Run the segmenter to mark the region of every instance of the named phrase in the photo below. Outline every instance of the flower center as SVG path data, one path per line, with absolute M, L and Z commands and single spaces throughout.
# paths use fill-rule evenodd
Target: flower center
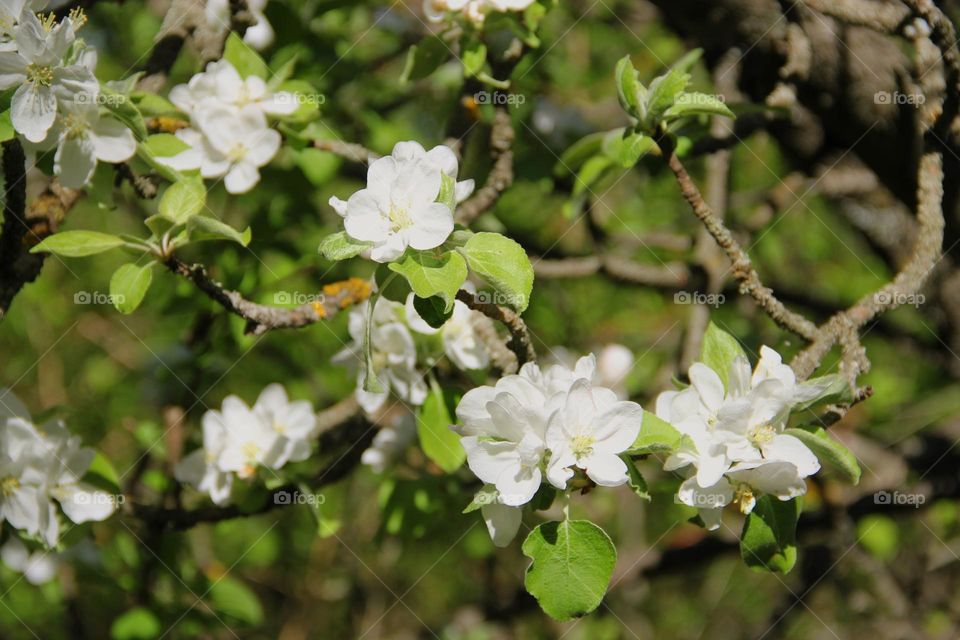
M 13 476 L 8 476 L 0 479 L 0 492 L 4 496 L 10 496 L 16 489 L 20 487 L 20 483 L 19 479 Z
M 31 63 L 26 69 L 26 74 L 28 82 L 36 86 L 43 86 L 47 87 L 51 86 L 53 79 L 53 69 L 49 66 L 39 65 Z
M 570 445 L 572 451 L 578 459 L 589 455 L 592 453 L 595 440 L 593 437 L 584 435 L 578 435 L 572 439 Z
M 285 432 L 285 426 L 280 422 L 274 419 L 273 423 L 273 427 L 276 432 L 282 434 Z
M 245 458 L 252 460 L 256 459 L 256 458 L 260 452 L 260 447 L 256 443 L 252 442 L 246 442 L 242 447 L 242 452 Z
M 75 30 L 79 30 L 86 24 L 88 19 L 83 8 L 76 7 L 70 10 L 69 17 Z
M 407 210 L 392 204 L 389 213 L 389 219 L 391 223 L 391 231 L 397 232 L 412 226 L 412 220 Z
M 776 436 L 776 431 L 773 426 L 766 424 L 761 426 L 753 428 L 748 435 L 750 442 L 759 447 L 771 441 Z
M 738 506 L 742 514 L 747 514 L 751 513 L 756 503 L 756 499 L 750 486 L 744 483 L 740 483 L 737 488 L 732 502 Z
M 237 142 L 230 150 L 227 155 L 227 158 L 232 162 L 238 162 L 242 160 L 246 157 L 248 150 L 246 146 L 241 142 Z
M 73 114 L 70 114 L 64 120 L 64 124 L 65 134 L 68 139 L 73 140 L 84 137 L 89 129 L 89 125 L 84 119 Z
M 38 13 L 37 16 L 44 30 L 48 33 L 52 31 L 57 22 L 55 14 L 51 12 L 45 15 L 41 13 Z

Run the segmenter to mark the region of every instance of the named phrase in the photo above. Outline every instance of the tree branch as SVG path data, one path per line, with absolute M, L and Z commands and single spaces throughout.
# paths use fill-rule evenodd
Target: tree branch
M 260 304 L 245 299 L 240 293 L 226 288 L 208 275 L 205 266 L 198 264 L 189 265 L 175 257 L 170 257 L 165 264 L 172 272 L 193 282 L 200 290 L 227 310 L 247 320 L 247 332 L 258 335 L 274 329 L 302 327 L 331 318 L 340 311 L 367 299 L 371 292 L 370 282 L 359 278 L 353 278 L 340 282 L 324 285 L 318 300 L 289 309 Z
M 472 309 L 480 312 L 490 318 L 503 324 L 511 335 L 507 345 L 517 357 L 518 367 L 522 367 L 525 363 L 536 361 L 536 353 L 529 332 L 526 325 L 518 313 L 504 306 L 481 301 L 473 294 L 461 289 L 457 293 L 457 299 L 463 302 Z
M 466 226 L 480 215 L 491 208 L 500 196 L 513 182 L 513 154 L 512 147 L 515 135 L 508 112 L 503 108 L 497 108 L 495 114 L 490 139 L 491 152 L 494 158 L 494 164 L 484 185 L 458 207 L 455 216 L 455 221 Z

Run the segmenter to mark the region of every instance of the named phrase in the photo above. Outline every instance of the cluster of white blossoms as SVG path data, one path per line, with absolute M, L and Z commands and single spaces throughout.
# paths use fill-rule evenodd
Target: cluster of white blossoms
M 342 364 L 358 364 L 356 396 L 362 408 L 371 415 L 383 407 L 391 393 L 411 406 L 420 406 L 427 397 L 428 389 L 420 363 L 430 368 L 435 362 L 435 357 L 431 355 L 436 349 L 435 338 L 439 337 L 443 352 L 457 368 L 465 371 L 485 369 L 489 363 L 489 357 L 478 330 L 489 321 L 485 316 L 468 308 L 463 302 L 455 301 L 452 315 L 440 329 L 431 328 L 417 313 L 413 306 L 413 293 L 408 296 L 406 305 L 379 297 L 374 305 L 369 337 L 374 374 L 381 384 L 383 391 L 368 391 L 363 388 L 367 373 L 363 352 L 363 345 L 366 338 L 369 303 L 365 302 L 351 309 L 347 327 L 354 342 L 334 357 L 334 362 Z
M 822 396 L 828 381 L 820 379 L 798 384 L 794 373 L 777 352 L 762 346 L 760 359 L 752 373 L 746 357 L 739 356 L 731 363 L 726 389 L 719 373 L 702 363 L 694 363 L 689 370 L 690 386 L 682 391 L 666 391 L 656 401 L 656 415 L 673 425 L 684 437 L 680 446 L 665 462 L 664 468 L 669 471 L 680 470 L 688 475 L 678 491 L 681 503 L 698 508 L 701 518 L 708 529 L 718 529 L 723 506 L 735 503 L 745 515 L 753 510 L 758 494 L 770 494 L 784 501 L 806 493 L 805 478 L 817 472 L 821 466 L 813 452 L 797 438 L 784 434 L 791 411 Z
M 56 545 L 61 531 L 61 524 L 55 502 L 59 504 L 64 515 L 74 523 L 104 520 L 115 511 L 117 498 L 82 480 L 95 456 L 95 450 L 81 446 L 80 438 L 71 435 L 61 421 L 49 421 L 41 427 L 34 425 L 26 408 L 11 392 L 4 390 L 0 392 L 0 521 L 5 520 L 13 527 L 52 546 Z
M 177 170 L 200 170 L 202 177 L 209 179 L 223 178 L 226 190 L 233 194 L 246 193 L 260 181 L 260 169 L 269 163 L 280 149 L 282 139 L 280 133 L 269 126 L 267 116 L 288 116 L 298 109 L 297 96 L 289 92 L 272 92 L 263 79 L 255 76 L 243 78 L 234 66 L 225 59 L 209 64 L 204 72 L 194 75 L 187 84 L 175 86 L 169 94 L 170 101 L 190 118 L 190 127 L 179 130 L 176 135 L 191 148 L 175 156 L 157 159 Z
M 456 181 L 458 170 L 458 160 L 451 149 L 441 145 L 427 151 L 417 142 L 397 142 L 390 156 L 380 158 L 370 164 L 367 174 L 367 187 L 354 193 L 347 201 L 332 196 L 328 202 L 344 220 L 345 233 L 355 241 L 370 244 L 369 259 L 382 263 L 396 260 L 410 247 L 417 250 L 434 249 L 447 240 L 454 228 L 453 210 L 449 204 L 439 201 L 445 184 L 453 188 L 453 199 L 458 203 L 469 197 L 474 188 L 474 180 Z
M 91 179 L 98 161 L 117 163 L 129 160 L 137 150 L 133 133 L 119 121 L 100 112 L 100 86 L 93 73 L 96 63 L 96 52 L 76 37 L 76 31 L 86 20 L 82 13 L 75 13 L 59 22 L 51 15 L 40 17 L 34 12 L 46 3 L 14 0 L 0 15 L 0 89 L 17 88 L 11 101 L 11 121 L 14 128 L 26 141 L 29 152 L 56 149 L 54 169 L 64 187 L 81 188 Z
M 597 384 L 596 356 L 590 355 L 579 359 L 574 366 L 552 365 L 543 370 L 534 363 L 525 364 L 518 374 L 501 378 L 495 385 L 475 388 L 465 394 L 455 411 L 461 426 L 456 426 L 472 473 L 496 491 L 480 509 L 496 546 L 506 546 L 515 536 L 521 520 L 521 507 L 532 499 L 545 479 L 555 488 L 563 490 L 578 471 L 598 485 L 612 487 L 628 482 L 628 467 L 619 455 L 628 450 L 638 437 L 642 421 L 642 409 L 637 403 L 618 399 L 612 390 Z
M 6 566 L 15 571 L 22 574 L 30 584 L 37 585 L 47 583 L 55 577 L 59 562 L 59 555 L 53 552 L 40 550 L 32 551 L 16 537 L 11 537 L 0 549 L 0 558 Z
M 230 500 L 234 477 L 245 479 L 252 477 L 260 467 L 276 470 L 288 463 L 308 459 L 312 449 L 312 442 L 316 435 L 316 418 L 310 401 L 290 401 L 282 384 L 272 384 L 263 389 L 252 409 L 236 396 L 226 396 L 220 411 L 214 410 L 207 411 L 202 418 L 203 436 L 203 447 L 187 455 L 175 468 L 175 477 L 210 495 L 213 502 L 219 505 L 227 504 Z
M 460 14 L 476 25 L 483 24 L 488 13 L 495 12 L 516 12 L 523 11 L 533 4 L 534 0 L 424 0 L 424 13 L 431 22 L 440 22 L 446 20 L 453 14 Z

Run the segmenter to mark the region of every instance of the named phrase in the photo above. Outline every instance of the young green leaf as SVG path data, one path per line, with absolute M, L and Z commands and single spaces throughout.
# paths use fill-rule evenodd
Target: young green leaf
M 647 483 L 634 462 L 628 455 L 622 455 L 621 457 L 626 465 L 628 472 L 628 484 L 635 494 L 639 497 L 648 501 L 652 500 L 649 492 Z
M 0 112 L 0 142 L 5 142 L 12 139 L 15 135 L 15 131 L 12 125 L 10 109 Z
M 793 411 L 801 411 L 819 405 L 831 403 L 837 404 L 850 403 L 854 397 L 854 390 L 849 381 L 845 376 L 838 374 L 829 374 L 801 382 L 798 386 L 805 397 L 810 399 L 794 405 Z
M 422 79 L 430 75 L 451 56 L 449 47 L 439 36 L 431 36 L 423 39 L 416 45 L 411 46 L 407 53 L 405 65 L 400 77 L 400 82 L 405 83 Z
M 654 130 L 663 118 L 668 109 L 672 106 L 690 82 L 690 75 L 684 71 L 674 68 L 652 81 L 644 119 L 644 123 L 649 130 Z
M 639 81 L 637 72 L 633 65 L 629 55 L 620 59 L 616 65 L 615 74 L 618 97 L 622 108 L 629 114 L 638 119 L 642 119 L 642 105 L 645 100 L 645 90 Z
M 94 231 L 66 231 L 57 233 L 48 237 L 31 249 L 31 253 L 46 252 L 67 257 L 82 257 L 96 254 L 122 246 L 126 243 L 122 238 L 108 234 Z
M 191 231 L 191 239 L 201 240 L 208 239 L 225 239 L 233 241 L 245 246 L 249 244 L 251 237 L 251 231 L 249 227 L 241 232 L 218 220 L 204 215 L 197 215 L 192 217 L 188 221 L 188 227 Z M 198 232 L 194 238 L 194 232 Z
M 237 33 L 231 32 L 226 41 L 224 49 L 223 58 L 235 67 L 239 74 L 244 78 L 254 76 L 264 79 L 268 77 L 269 71 L 266 63 L 257 52 L 247 45 Z
M 356 241 L 349 237 L 344 230 L 327 236 L 321 242 L 319 248 L 319 252 L 325 258 L 332 261 L 338 261 L 354 257 L 373 245 L 367 243 Z
M 685 117 L 701 115 L 714 115 L 735 118 L 734 114 L 718 96 L 695 92 L 681 94 L 676 100 L 663 114 L 663 119 L 670 121 Z
M 523 312 L 528 306 L 534 278 L 533 268 L 525 251 L 517 242 L 497 233 L 481 232 L 471 237 L 462 249 L 471 270 L 484 279 L 500 293 L 508 304 L 519 312 Z
M 801 511 L 800 499 L 782 501 L 770 495 L 764 495 L 758 499 L 754 508 L 745 522 L 740 545 L 742 558 L 747 565 L 755 569 L 781 573 L 788 573 L 795 564 L 797 554 L 795 538 L 796 525 Z
M 213 608 L 223 614 L 255 627 L 260 625 L 264 618 L 263 608 L 256 594 L 244 583 L 228 575 L 224 575 L 217 579 L 207 590 L 209 602 Z
M 461 512 L 465 514 L 480 510 L 485 505 L 495 504 L 498 499 L 499 493 L 495 486 L 491 484 L 486 484 L 475 494 L 473 499 L 469 505 Z
M 159 214 L 177 224 L 184 223 L 204 209 L 206 202 L 206 191 L 202 179 L 198 176 L 185 178 L 171 185 L 164 193 L 159 203 Z
M 459 436 L 450 429 L 454 421 L 451 416 L 450 405 L 454 399 L 443 391 L 435 381 L 431 381 L 431 389 L 417 416 L 417 430 L 422 449 L 429 458 L 448 474 L 456 471 L 466 459 L 466 453 L 461 444 Z
M 522 553 L 533 560 L 525 575 L 525 587 L 538 601 L 542 609 L 555 620 L 566 621 L 588 614 L 599 606 L 606 591 L 616 562 L 616 549 L 607 534 L 592 522 L 581 520 L 542 523 L 530 533 L 522 545 Z
M 145 607 L 136 607 L 126 611 L 115 619 L 110 626 L 110 640 L 148 640 L 160 637 L 163 632 L 163 628 L 160 621 L 155 614 Z
M 414 295 L 414 309 L 428 325 L 436 329 L 442 327 L 452 315 L 452 309 L 447 311 L 445 301 L 439 296 L 432 296 L 428 298 L 423 298 Z
M 465 77 L 472 77 L 480 73 L 486 64 L 487 54 L 487 48 L 483 43 L 477 42 L 467 47 L 463 52 L 461 58 Z
M 103 98 L 102 102 L 107 110 L 118 120 L 128 127 L 133 133 L 136 139 L 141 142 L 147 140 L 148 132 L 142 115 L 130 97 L 115 91 L 105 86 L 101 86 L 101 93 Z
M 682 437 L 681 433 L 674 427 L 651 412 L 644 410 L 640 433 L 628 452 L 633 455 L 672 451 L 679 447 Z
M 424 298 L 440 296 L 445 302 L 445 313 L 451 311 L 456 294 L 467 278 L 467 266 L 463 256 L 454 251 L 449 251 L 438 257 L 429 252 L 418 252 L 410 251 L 399 260 L 389 264 L 390 270 L 404 276 L 417 296 Z
M 144 265 L 129 263 L 121 266 L 113 274 L 110 281 L 110 293 L 114 306 L 122 313 L 127 314 L 131 313 L 139 307 L 152 281 L 152 268 L 154 263 L 152 261 Z
M 657 146 L 652 138 L 639 132 L 629 131 L 622 128 L 610 131 L 605 135 L 602 147 L 604 154 L 625 168 L 633 167 L 641 157 L 654 150 Z
M 449 207 L 452 211 L 456 209 L 456 196 L 455 191 L 456 183 L 456 179 L 445 174 L 441 174 L 441 187 L 436 201 Z
M 176 136 L 168 133 L 157 134 L 151 135 L 143 142 L 143 146 L 152 156 L 164 158 L 175 156 L 182 152 L 191 149 L 188 144 Z
M 726 389 L 728 386 L 729 376 L 733 363 L 739 358 L 747 359 L 746 354 L 735 337 L 717 327 L 714 323 L 710 322 L 703 339 L 700 357 L 700 361 L 715 371 L 721 379 Z
M 821 462 L 825 462 L 834 469 L 840 473 L 843 477 L 854 485 L 858 484 L 862 473 L 860 466 L 854 454 L 844 445 L 821 427 L 814 425 L 787 429 L 783 433 L 795 437 L 805 444 L 817 457 Z

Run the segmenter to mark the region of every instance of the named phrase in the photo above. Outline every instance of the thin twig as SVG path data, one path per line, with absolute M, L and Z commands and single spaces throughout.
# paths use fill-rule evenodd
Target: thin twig
M 528 329 L 519 314 L 507 307 L 479 300 L 475 295 L 464 290 L 459 290 L 457 294 L 457 299 L 463 302 L 472 309 L 480 312 L 490 318 L 503 324 L 511 335 L 507 345 L 517 357 L 518 366 L 522 367 L 524 363 L 536 361 L 536 353 Z

